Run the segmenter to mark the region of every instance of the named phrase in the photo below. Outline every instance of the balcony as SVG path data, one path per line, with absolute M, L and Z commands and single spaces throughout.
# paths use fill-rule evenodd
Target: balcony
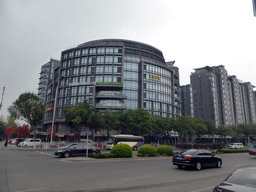
M 110 99 L 127 99 L 127 96 L 120 93 L 98 93 L 96 96 L 97 99 L 101 99 L 99 98 L 105 99 L 103 98 L 107 99 L 105 98 Z
M 98 109 L 104 109 L 115 110 L 122 109 L 126 109 L 126 105 L 124 104 L 119 103 L 119 104 L 104 103 L 100 103 L 102 104 L 96 104 L 95 108 Z

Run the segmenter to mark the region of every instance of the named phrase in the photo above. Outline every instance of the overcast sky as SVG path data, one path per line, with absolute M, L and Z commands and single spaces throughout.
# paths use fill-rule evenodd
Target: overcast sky
M 224 65 L 229 75 L 235 75 L 244 82 L 250 82 L 256 86 L 256 18 L 253 14 L 252 0 L 123 0 L 17 0 L 0 0 L 0 98 L 2 98 L 2 88 L 6 86 L 3 105 L 0 115 L 8 116 L 7 109 L 18 97 L 21 93 L 28 92 L 37 93 L 41 66 L 46 63 L 52 58 L 60 59 L 61 51 L 85 42 L 93 40 L 109 38 L 127 39 L 145 43 L 153 46 L 162 51 L 166 61 L 176 61 L 174 65 L 179 68 L 181 85 L 190 84 L 190 73 L 199 67 Z

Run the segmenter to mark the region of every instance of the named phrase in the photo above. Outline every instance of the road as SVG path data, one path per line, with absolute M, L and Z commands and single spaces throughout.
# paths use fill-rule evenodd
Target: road
M 143 191 L 147 192 L 164 191 L 185 192 L 183 191 L 194 192 L 212 192 L 214 186 L 218 184 L 237 168 L 246 165 L 256 165 L 256 158 L 245 154 L 228 154 L 220 155 L 223 160 L 223 167 L 219 169 L 215 168 L 209 168 L 198 171 L 191 169 L 180 169 L 172 165 L 172 157 L 150 158 L 116 159 L 110 159 L 83 161 L 72 161 L 61 158 L 53 157 L 53 151 L 42 151 L 7 149 L 2 149 L 0 152 L 0 192 L 44 192 L 48 191 L 57 192 L 83 192 L 88 191 L 105 192 L 116 191 L 139 192 Z

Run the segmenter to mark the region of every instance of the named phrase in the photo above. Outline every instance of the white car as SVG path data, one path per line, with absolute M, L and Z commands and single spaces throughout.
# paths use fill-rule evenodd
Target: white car
M 28 139 L 24 140 L 24 141 L 19 143 L 18 146 L 21 147 L 33 147 L 34 145 L 34 139 Z M 40 144 L 41 146 L 41 139 L 36 139 L 36 143 L 35 141 L 36 145 L 37 148 Z
M 229 145 L 229 148 L 232 149 L 242 149 L 243 148 L 243 144 L 241 143 L 233 143 Z

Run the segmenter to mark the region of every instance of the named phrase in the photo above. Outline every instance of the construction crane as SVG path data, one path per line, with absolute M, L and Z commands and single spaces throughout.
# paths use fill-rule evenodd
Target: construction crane
M 3 100 L 4 95 L 5 87 L 3 87 L 2 98 L 1 97 L 0 109 L 1 111 Z

